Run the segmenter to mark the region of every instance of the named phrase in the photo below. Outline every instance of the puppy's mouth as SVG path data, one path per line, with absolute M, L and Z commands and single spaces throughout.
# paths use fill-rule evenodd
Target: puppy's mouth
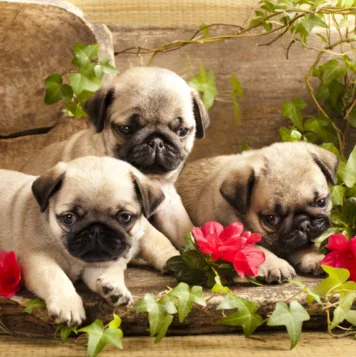
M 137 168 L 142 172 L 146 174 L 164 174 L 177 169 L 182 162 L 183 158 L 179 149 L 176 145 L 163 136 L 153 135 L 142 142 L 131 147 L 129 151 L 123 159 L 127 161 Z M 118 158 L 120 158 L 120 152 L 118 152 Z
M 271 235 L 275 239 L 268 239 L 268 234 L 263 241 L 262 245 L 273 252 L 278 255 L 284 255 L 295 251 L 303 248 L 313 243 L 313 239 L 316 239 L 330 227 L 330 219 L 326 216 L 320 216 L 320 217 L 295 219 L 292 228 L 289 232 L 283 233 L 276 239 L 277 233 Z M 271 244 L 267 241 L 272 241 L 275 242 Z
M 122 256 L 128 247 L 127 242 L 123 234 L 102 223 L 93 223 L 77 232 L 70 234 L 67 240 L 67 248 L 70 254 L 75 257 L 87 262 L 102 262 L 115 260 Z

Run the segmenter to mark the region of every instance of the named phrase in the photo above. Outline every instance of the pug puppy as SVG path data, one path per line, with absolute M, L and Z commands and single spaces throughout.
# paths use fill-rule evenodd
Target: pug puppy
M 338 160 L 334 154 L 315 145 L 301 142 L 279 143 L 257 150 L 246 151 L 239 155 L 219 156 L 190 163 L 183 170 L 177 184 L 177 189 L 194 224 L 200 226 L 207 221 L 217 221 L 224 225 L 241 220 L 246 229 L 262 235 L 261 248 L 266 253 L 266 261 L 260 268 L 267 282 L 288 280 L 296 276 L 295 267 L 302 273 L 312 273 L 317 275 L 323 272 L 319 265 L 324 256 L 311 241 L 323 233 L 330 225 L 329 216 L 332 204 L 327 183 L 335 184 Z
M 154 226 L 169 238 L 178 249 L 184 242 L 183 236 L 194 227 L 175 189 L 174 184 L 184 163 L 192 149 L 195 138 L 202 139 L 209 122 L 209 116 L 197 92 L 188 86 L 182 78 L 167 69 L 147 67 L 138 67 L 127 70 L 117 77 L 109 84 L 97 91 L 88 101 L 85 108 L 92 125 L 89 129 L 78 132 L 68 140 L 51 145 L 36 153 L 19 171 L 37 175 L 43 173 L 60 161 L 67 162 L 79 157 L 89 155 L 114 157 L 130 163 L 159 184 L 165 195 L 165 202 L 151 219 Z M 141 242 L 149 245 L 149 236 Z
M 132 297 L 124 283 L 124 272 L 127 264 L 138 251 L 140 239 L 146 234 L 150 234 L 151 226 L 147 220 L 155 211 L 164 198 L 163 192 L 139 171 L 126 162 L 106 157 L 82 157 L 67 163 L 61 162 L 39 178 L 14 171 L 0 170 L 0 250 L 14 251 L 17 255 L 22 270 L 24 281 L 27 287 L 46 302 L 48 313 L 55 323 L 66 323 L 70 325 L 80 325 L 85 318 L 83 303 L 72 282 L 81 278 L 90 289 L 100 295 L 109 303 L 115 305 L 132 304 Z M 163 234 L 150 243 L 160 247 L 164 255 L 175 249 Z

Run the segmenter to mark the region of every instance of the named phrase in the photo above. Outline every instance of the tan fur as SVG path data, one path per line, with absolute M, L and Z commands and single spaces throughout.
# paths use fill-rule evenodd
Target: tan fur
M 144 254 L 148 260 L 161 259 L 151 264 L 159 267 L 163 265 L 162 259 L 175 255 L 177 251 L 164 236 L 150 233 L 152 227 L 142 213 L 143 209 L 137 198 L 134 180 L 139 180 L 139 185 L 159 200 L 163 193 L 153 183 L 128 163 L 113 158 L 83 157 L 67 163 L 61 162 L 40 178 L 12 171 L 0 170 L 0 250 L 15 251 L 19 260 L 27 287 L 40 297 L 45 300 L 49 314 L 56 323 L 80 324 L 85 318 L 83 304 L 71 281 L 82 278 L 89 288 L 102 296 L 110 303 L 116 305 L 132 303 L 132 297 L 124 283 L 124 272 L 127 264 L 138 251 L 141 238 L 147 233 L 154 237 L 155 250 L 159 246 L 165 254 L 156 255 Z M 71 209 L 74 204 L 87 215 L 101 214 L 111 225 L 121 225 L 114 219 L 119 209 L 125 209 L 138 217 L 130 227 L 119 228 L 126 231 L 128 250 L 114 261 L 88 262 L 71 255 L 67 246 L 67 230 L 59 220 L 60 215 Z M 45 193 L 55 189 L 55 185 L 60 179 L 61 185 L 59 191 L 53 191 L 48 202 Z M 31 189 L 33 189 L 38 200 L 43 200 L 42 213 Z
M 335 155 L 312 144 L 300 143 L 277 143 L 263 149 L 247 151 L 237 155 L 222 156 L 200 160 L 188 164 L 183 170 L 177 183 L 177 190 L 182 198 L 184 205 L 194 224 L 200 226 L 207 221 L 217 221 L 225 225 L 237 221 L 242 221 L 247 229 L 262 235 L 265 242 L 272 246 L 278 243 L 279 238 L 278 234 L 271 234 L 261 218 L 260 214 L 274 214 L 276 198 L 285 210 L 305 210 L 311 214 L 322 214 L 327 216 L 330 212 L 331 204 L 330 199 L 326 207 L 311 207 L 315 191 L 326 198 L 329 194 L 328 184 L 325 176 L 315 161 L 320 159 L 332 175 L 336 176 L 337 160 Z M 266 263 L 260 268 L 268 281 L 291 279 L 295 274 L 293 267 L 283 259 L 278 258 L 272 253 L 265 249 L 266 254 Z M 241 187 L 242 197 L 246 192 L 247 180 L 253 172 L 254 184 L 249 205 L 246 212 L 242 214 L 225 199 L 220 191 L 222 187 L 229 195 L 237 186 Z M 301 256 L 295 257 L 290 253 L 287 258 L 292 264 L 303 272 L 320 272 L 320 267 L 316 266 L 312 269 Z M 239 208 L 244 204 L 241 195 L 236 202 Z M 313 249 L 310 253 L 320 263 L 320 258 L 315 257 Z
M 175 191 L 174 184 L 186 158 L 192 149 L 197 131 L 196 116 L 197 109 L 202 121 L 202 126 L 199 130 L 202 136 L 209 122 L 209 118 L 197 92 L 188 86 L 184 80 L 174 73 L 166 69 L 137 67 L 125 71 L 110 83 L 95 93 L 88 103 L 89 110 L 95 111 L 100 107 L 102 100 L 109 90 L 114 91 L 114 101 L 109 107 L 102 131 L 98 132 L 93 125 L 89 129 L 81 131 L 72 136 L 69 140 L 51 145 L 36 153 L 20 170 L 26 173 L 40 175 L 60 161 L 67 162 L 76 158 L 89 155 L 116 157 L 115 149 L 118 144 L 124 143 L 126 139 L 112 130 L 112 124 L 121 125 L 127 125 L 130 116 L 134 113 L 139 113 L 142 126 L 149 128 L 171 128 L 172 122 L 179 117 L 183 119 L 182 125 L 192 129 L 186 139 L 180 141 L 182 161 L 176 169 L 165 174 L 148 175 L 153 180 L 158 182 L 166 197 L 165 203 L 161 206 L 154 218 L 154 226 L 151 230 L 152 237 L 146 236 L 142 244 L 152 245 L 149 240 L 155 241 L 158 236 L 166 235 L 177 249 L 184 241 L 183 236 L 191 230 L 193 226 L 179 196 Z M 169 256 L 155 260 L 155 267 L 162 270 L 165 262 Z M 177 136 L 171 131 L 171 136 Z M 152 252 L 148 255 L 158 255 Z M 143 249 L 147 251 L 147 247 Z

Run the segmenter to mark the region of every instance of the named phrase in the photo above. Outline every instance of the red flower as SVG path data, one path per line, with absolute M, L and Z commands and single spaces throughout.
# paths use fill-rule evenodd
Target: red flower
M 350 280 L 356 281 L 356 236 L 350 240 L 342 234 L 334 234 L 330 236 L 328 243 L 325 247 L 331 250 L 331 252 L 327 254 L 323 260 L 322 259 L 321 265 L 326 265 L 331 266 L 337 268 L 344 268 L 349 270 L 350 274 Z
M 0 296 L 5 296 L 3 297 L 9 298 L 16 294 L 20 288 L 21 274 L 20 267 L 17 261 L 15 253 L 11 251 L 9 252 L 4 251 L 0 251 Z
M 261 236 L 247 231 L 243 233 L 243 224 L 239 222 L 233 223 L 229 225 L 224 229 L 222 225 L 217 222 L 206 222 L 201 229 L 197 227 L 193 227 L 193 235 L 200 251 L 205 254 L 211 254 L 213 260 L 215 261 L 220 259 L 232 263 L 240 277 L 244 278 L 246 274 L 250 276 L 256 276 L 258 273 L 258 268 L 265 260 L 265 256 L 263 252 L 254 247 L 254 243 L 261 241 Z

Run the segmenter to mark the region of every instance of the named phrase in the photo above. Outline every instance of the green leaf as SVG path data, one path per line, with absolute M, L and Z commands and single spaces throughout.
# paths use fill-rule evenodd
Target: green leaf
M 77 327 L 76 326 L 72 326 L 70 327 L 66 324 L 60 324 L 56 330 L 55 333 L 56 335 L 59 330 L 60 330 L 61 334 L 61 339 L 63 343 L 67 340 L 70 334 L 73 333 L 77 335 L 78 333 Z
M 181 283 L 168 293 L 169 295 L 178 298 L 178 303 L 177 305 L 179 321 L 183 322 L 188 314 L 189 314 L 192 308 L 193 303 L 196 303 L 202 306 L 206 306 L 206 301 L 204 296 L 202 292 L 202 286 L 193 286 L 191 291 L 186 283 Z
M 335 206 L 342 205 L 345 194 L 345 188 L 344 186 L 336 185 L 337 186 L 332 186 L 331 191 L 331 197 L 333 206 Z
M 101 66 L 105 74 L 106 73 L 111 74 L 115 74 L 119 73 L 118 69 L 117 69 L 112 65 L 109 64 L 110 60 L 110 58 L 103 58 L 99 63 Z
M 339 168 L 339 174 L 348 188 L 352 188 L 356 183 L 356 146 L 355 146 L 349 157 L 345 166 Z
M 218 94 L 215 83 L 215 76 L 212 70 L 207 73 L 204 67 L 201 63 L 200 68 L 200 74 L 194 77 L 193 79 L 189 81 L 189 85 L 199 91 L 203 95 L 202 99 L 205 105 L 208 110 L 212 107 L 216 95 Z
M 348 311 L 345 317 L 345 318 L 348 322 L 354 326 L 356 326 L 356 310 L 352 310 Z
M 63 98 L 63 94 L 61 90 L 61 89 L 63 82 L 62 76 L 59 74 L 55 74 L 50 76 L 45 79 L 45 85 L 46 91 L 44 100 L 45 104 L 52 104 L 56 103 L 62 99 Z
M 318 33 L 315 34 L 320 38 L 321 38 L 321 40 L 325 43 L 327 43 L 327 39 L 325 37 Z
M 87 113 L 84 110 L 80 104 L 80 103 L 71 102 L 67 102 L 66 104 L 65 102 L 65 106 L 72 115 L 77 118 L 88 117 Z
M 284 127 L 280 127 L 279 131 L 282 141 L 286 142 L 290 142 L 299 141 L 302 139 L 302 135 L 299 131 L 294 129 L 290 130 L 290 129 Z
M 334 227 L 332 227 L 328 229 L 318 237 L 312 240 L 313 242 L 320 243 L 327 239 L 331 234 L 335 234 L 335 233 L 339 232 L 339 229 Z
M 229 80 L 232 86 L 232 93 L 238 97 L 243 96 L 243 90 L 240 83 L 235 74 L 232 74 Z
M 346 218 L 340 212 L 336 211 L 332 211 L 330 215 L 330 217 L 331 221 L 334 225 L 343 227 L 347 227 L 347 223 L 348 223 Z
M 87 91 L 94 92 L 99 89 L 101 85 L 101 81 L 98 78 L 94 77 L 87 77 L 79 73 L 76 73 L 68 75 L 68 79 L 73 89 L 74 93 L 76 96 L 80 95 L 83 91 Z
M 346 317 L 352 306 L 354 300 L 356 296 L 356 292 L 351 292 L 347 293 L 340 293 L 339 306 L 334 310 L 333 315 L 333 319 L 331 325 L 331 329 L 335 328 L 338 325 L 345 320 Z
M 351 273 L 347 269 L 337 268 L 331 267 L 326 265 L 322 265 L 322 269 L 328 274 L 328 277 L 323 280 L 311 291 L 321 297 L 326 295 L 330 290 L 339 286 L 347 281 Z M 308 303 L 313 302 L 314 298 L 308 296 Z
M 262 317 L 255 313 L 258 308 L 258 304 L 254 302 L 244 299 L 235 295 L 227 295 L 222 302 L 217 308 L 218 309 L 230 307 L 231 308 L 237 307 L 238 311 L 225 317 L 219 321 L 220 324 L 232 326 L 242 326 L 244 334 L 246 337 L 251 335 L 255 330 L 259 326 L 263 323 Z M 233 303 L 231 298 L 232 298 L 236 301 Z
M 319 303 L 321 303 L 321 299 L 320 299 L 319 295 L 316 294 L 311 291 L 305 284 L 298 280 L 294 279 L 290 280 L 288 282 L 295 285 L 298 285 L 302 290 L 303 291 L 307 293 L 309 298 L 309 296 L 315 300 Z
M 354 1 L 356 0 L 339 0 L 338 2 L 338 6 L 345 7 L 343 8 L 348 8 L 354 6 Z
M 40 309 L 44 309 L 46 308 L 46 304 L 42 300 L 36 299 L 32 300 L 30 300 L 25 303 L 26 307 L 23 311 L 25 313 L 31 314 L 33 313 L 33 309 L 37 308 Z
M 94 60 L 98 58 L 99 45 L 95 44 L 93 45 L 75 44 L 73 47 L 73 51 L 75 55 L 75 57 L 71 63 L 79 67 L 85 67 L 92 61 L 90 60 Z
M 329 28 L 328 27 L 328 26 L 322 19 L 317 16 L 313 14 L 309 14 L 311 15 L 306 15 L 302 21 L 300 23 L 305 29 L 307 32 L 308 33 L 315 27 Z
M 231 293 L 227 293 L 224 297 L 220 304 L 216 307 L 216 310 L 224 310 L 237 309 L 238 307 L 236 296 L 235 294 Z M 228 292 L 230 292 L 229 290 Z
M 242 151 L 246 151 L 251 150 L 250 146 L 248 144 L 246 139 L 244 139 L 241 145 Z
M 109 323 L 109 327 L 112 328 L 118 329 L 121 325 L 122 320 L 121 319 L 119 315 L 118 317 L 118 315 L 114 313 L 113 316 L 113 320 Z
M 286 326 L 287 330 L 291 343 L 290 349 L 293 349 L 298 342 L 301 334 L 302 326 L 303 322 L 311 319 L 308 313 L 300 303 L 296 301 L 292 301 L 289 306 L 283 302 L 278 302 L 275 309 L 272 314 L 267 323 L 268 326 Z
M 346 18 L 344 18 L 340 20 L 339 24 L 339 28 L 347 28 L 349 25 L 349 20 Z
M 226 294 L 230 293 L 230 289 L 228 287 L 224 286 L 223 285 L 219 276 L 220 275 L 216 275 L 215 278 L 215 283 L 212 288 L 212 292 L 222 294 Z
M 239 103 L 235 100 L 233 100 L 234 110 L 234 115 L 238 125 L 241 123 L 241 112 Z
M 173 316 L 168 314 L 168 315 L 165 316 L 162 322 L 161 327 L 154 341 L 155 344 L 159 343 L 166 334 L 168 330 L 168 329 L 171 324 L 173 320 Z
M 78 332 L 83 332 L 87 333 L 88 337 L 88 345 L 87 350 L 89 357 L 93 357 L 97 356 L 100 352 L 105 346 L 105 345 L 102 340 L 103 335 L 104 331 L 104 327 L 102 321 L 97 319 L 91 324 L 85 327 L 80 329 Z
M 203 21 L 200 26 L 200 29 L 202 30 L 203 36 L 206 37 L 204 38 L 209 37 L 209 28 L 205 27 L 207 26 Z
M 119 329 L 109 327 L 104 330 L 104 331 L 102 339 L 102 343 L 103 343 L 105 347 L 106 345 L 111 344 L 115 346 L 120 349 L 123 349 L 122 340 L 123 334 L 121 330 Z
M 348 117 L 347 119 L 351 125 L 352 126 L 355 128 L 356 128 L 356 106 L 354 106 L 350 112 Z
M 313 73 L 313 75 L 319 78 L 323 84 L 329 86 L 333 80 L 341 78 L 345 76 L 347 71 L 347 70 L 346 66 L 340 64 L 337 59 L 333 59 L 328 61 L 322 65 L 318 67 L 317 71 Z
M 344 205 L 343 205 L 341 213 L 347 225 L 347 226 L 356 228 L 356 198 L 354 197 L 350 197 L 344 201 Z
M 196 269 L 201 269 L 205 268 L 208 264 L 206 260 L 205 256 L 198 251 L 194 250 L 190 250 L 186 252 L 182 255 L 182 257 L 183 261 L 190 267 Z
M 304 127 L 303 128 L 303 123 L 301 111 L 306 105 L 304 101 L 300 98 L 298 97 L 294 97 L 293 102 L 286 102 L 283 104 L 282 111 L 282 116 L 285 118 L 289 118 L 297 128 L 298 130 L 303 131 Z

